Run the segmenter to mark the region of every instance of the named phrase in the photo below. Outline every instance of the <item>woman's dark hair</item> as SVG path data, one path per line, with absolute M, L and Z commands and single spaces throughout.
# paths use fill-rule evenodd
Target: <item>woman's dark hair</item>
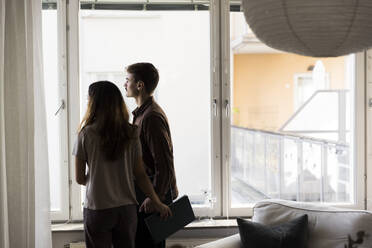
M 89 86 L 88 95 L 89 95 L 88 106 L 84 117 L 80 125 L 79 132 L 85 127 L 94 123 L 99 136 L 102 149 L 107 160 L 112 161 L 116 159 L 122 153 L 127 142 L 133 135 L 133 130 L 128 121 L 129 117 L 128 111 L 119 88 L 111 82 L 107 81 L 99 81 L 93 83 Z
M 157 86 L 159 80 L 159 76 L 158 71 L 154 66 L 153 64 L 149 63 L 141 62 L 143 63 L 137 63 L 130 65 L 126 68 L 127 72 L 132 74 L 136 82 L 141 81 L 144 83 L 146 92 L 149 94 L 152 94 Z

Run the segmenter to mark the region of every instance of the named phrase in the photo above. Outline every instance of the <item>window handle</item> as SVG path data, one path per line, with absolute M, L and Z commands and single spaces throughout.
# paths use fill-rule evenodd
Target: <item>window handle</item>
M 65 101 L 63 100 L 61 100 L 61 104 L 55 113 L 55 117 L 62 109 L 65 109 Z
M 225 103 L 226 118 L 227 117 L 229 117 L 230 113 L 229 109 L 230 109 L 229 99 L 228 101 L 226 98 Z
M 217 107 L 217 99 L 213 99 L 213 112 L 215 117 L 217 117 L 217 112 L 218 114 Z

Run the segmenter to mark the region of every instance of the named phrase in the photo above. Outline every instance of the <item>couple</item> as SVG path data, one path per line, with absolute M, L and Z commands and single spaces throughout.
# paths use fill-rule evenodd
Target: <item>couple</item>
M 173 161 L 173 151 L 171 137 L 167 119 L 163 111 L 153 99 L 152 95 L 159 81 L 158 70 L 151 63 L 136 63 L 127 67 L 127 78 L 124 86 L 128 97 L 134 97 L 138 106 L 133 112 L 133 126 L 128 122 L 129 118 L 128 111 L 120 91 L 113 83 L 106 81 L 101 81 L 91 84 L 88 93 L 89 97 L 87 110 L 79 129 L 78 137 L 73 152 L 76 162 L 76 182 L 82 185 L 86 185 L 86 198 L 84 204 L 84 221 L 85 239 L 87 248 L 96 247 L 146 248 L 155 247 L 165 247 L 165 241 L 155 245 L 145 224 L 144 219 L 153 212 L 159 212 L 164 219 L 172 215 L 171 211 L 167 205 L 178 196 Z M 86 164 L 89 170 L 86 172 Z

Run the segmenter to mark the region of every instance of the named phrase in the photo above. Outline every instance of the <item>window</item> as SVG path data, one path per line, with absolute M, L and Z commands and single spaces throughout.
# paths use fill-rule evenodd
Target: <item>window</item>
M 76 137 L 76 130 L 86 109 L 88 88 L 91 83 L 100 80 L 110 80 L 116 84 L 124 95 L 125 66 L 137 62 L 150 61 L 159 69 L 160 81 L 154 96 L 168 116 L 173 140 L 176 175 L 180 193 L 189 195 L 197 216 L 247 216 L 254 202 L 268 198 L 278 198 L 362 208 L 364 196 L 364 122 L 355 122 L 364 119 L 364 79 L 365 67 L 363 53 L 336 58 L 311 58 L 281 52 L 268 47 L 258 40 L 245 22 L 239 1 L 196 0 L 170 1 L 95 1 L 91 0 L 62 2 L 43 0 L 43 31 L 47 110 L 48 114 L 48 133 L 51 182 L 51 199 L 53 220 L 82 220 L 82 202 L 85 196 L 84 189 L 74 182 L 74 159 L 71 153 Z M 124 97 L 130 112 L 136 108 L 135 100 Z
M 210 173 L 211 163 L 210 138 L 211 127 L 210 116 L 210 26 L 208 9 L 199 11 L 189 10 L 168 11 L 164 10 L 153 11 L 119 10 L 81 9 L 80 14 L 80 73 L 81 77 L 80 88 L 80 120 L 86 111 L 88 86 L 98 80 L 108 79 L 116 83 L 124 96 L 130 112 L 137 108 L 134 99 L 126 98 L 124 88 L 125 76 L 125 66 L 142 61 L 150 61 L 158 68 L 160 75 L 160 80 L 154 96 L 167 115 L 170 125 L 174 149 L 174 153 L 177 181 L 180 192 L 187 194 L 195 205 L 200 205 L 204 203 L 203 190 L 210 191 L 211 187 Z
M 362 203 L 357 196 L 357 189 L 362 189 L 355 182 L 357 171 L 362 169 L 355 162 L 363 158 L 357 157 L 356 143 L 364 137 L 359 136 L 356 127 L 357 108 L 363 108 L 355 98 L 364 81 L 357 81 L 357 58 L 360 54 L 334 58 L 311 58 L 277 51 L 259 42 L 245 22 L 243 13 L 231 12 L 230 18 L 231 60 L 231 97 L 232 105 L 231 128 L 230 203 L 231 213 L 241 213 L 241 209 L 247 208 L 260 199 L 277 198 L 299 201 L 355 206 Z
M 64 65 L 65 61 L 63 58 L 64 53 L 63 43 L 63 34 L 58 32 L 63 24 L 61 13 L 63 6 L 55 1 L 53 2 L 43 3 L 42 20 L 42 32 L 44 71 L 47 126 L 48 150 L 49 163 L 50 185 L 51 214 L 53 220 L 67 220 L 69 215 L 68 166 L 67 125 L 66 100 L 66 86 L 65 75 L 66 71 Z

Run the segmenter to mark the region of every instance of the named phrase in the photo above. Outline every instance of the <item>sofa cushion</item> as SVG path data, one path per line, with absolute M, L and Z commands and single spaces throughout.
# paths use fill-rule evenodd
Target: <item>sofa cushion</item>
M 234 235 L 226 237 L 226 238 L 219 239 L 215 241 L 204 244 L 196 247 L 197 248 L 241 248 L 241 243 L 239 234 L 234 234 Z
M 368 248 L 372 247 L 372 213 L 367 211 L 349 210 L 331 207 L 324 205 L 303 203 L 281 200 L 265 200 L 256 204 L 253 210 L 253 216 L 252 221 L 271 226 L 281 223 L 306 214 L 308 215 L 309 229 L 309 233 L 308 248 Z
M 308 219 L 307 215 L 303 215 L 290 221 L 273 226 L 272 227 L 238 218 L 237 220 L 242 244 L 246 248 L 263 248 L 261 247 L 270 248 L 305 248 L 307 243 L 308 235 Z

